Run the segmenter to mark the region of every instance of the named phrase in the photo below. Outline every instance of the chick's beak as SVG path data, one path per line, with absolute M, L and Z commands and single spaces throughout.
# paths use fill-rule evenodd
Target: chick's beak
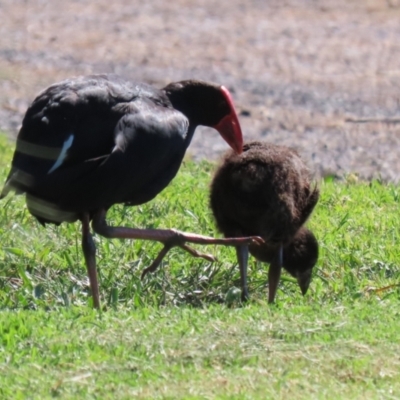
M 297 277 L 297 281 L 300 287 L 303 297 L 307 292 L 311 281 L 312 273 L 312 269 L 310 269 L 298 274 Z

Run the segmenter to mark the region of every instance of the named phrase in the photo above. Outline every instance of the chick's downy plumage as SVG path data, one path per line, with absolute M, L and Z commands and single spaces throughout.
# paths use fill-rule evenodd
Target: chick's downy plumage
M 304 295 L 307 291 L 311 277 L 311 272 L 318 258 L 318 243 L 312 232 L 303 226 L 318 201 L 319 189 L 312 183 L 309 170 L 297 152 L 287 147 L 255 141 L 245 144 L 241 156 L 229 151 L 216 173 L 211 186 L 210 204 L 219 230 L 227 237 L 247 235 L 259 235 L 265 240 L 265 244 L 249 246 L 248 250 L 259 260 L 270 263 L 270 293 L 269 300 L 273 302 L 282 266 L 297 280 Z M 248 248 L 237 246 L 239 262 L 241 266 L 243 298 L 247 298 L 246 268 L 247 262 L 244 253 Z

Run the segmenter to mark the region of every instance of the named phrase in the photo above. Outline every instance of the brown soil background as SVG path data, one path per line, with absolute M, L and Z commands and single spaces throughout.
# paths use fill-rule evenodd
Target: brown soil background
M 376 177 L 395 182 L 400 181 L 400 0 L 336 0 L 332 1 L 292 0 L 169 1 L 155 0 L 141 1 L 107 0 L 92 1 L 80 0 L 48 0 L 42 1 L 0 0 L 0 129 L 15 137 L 25 110 L 38 92 L 56 81 L 76 75 L 95 73 L 116 73 L 133 80 L 145 81 L 161 87 L 169 82 L 190 78 L 198 78 L 223 84 L 232 90 L 246 139 L 261 139 L 297 148 L 318 175 L 357 173 L 364 179 Z M 203 128 L 197 131 L 188 153 L 196 159 L 215 159 L 228 147 L 213 130 Z

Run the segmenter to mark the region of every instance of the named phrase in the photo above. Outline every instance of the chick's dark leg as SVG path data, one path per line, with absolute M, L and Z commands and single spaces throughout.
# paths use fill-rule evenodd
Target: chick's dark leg
M 272 262 L 269 269 L 268 278 L 269 293 L 268 298 L 268 303 L 273 303 L 275 299 L 276 294 L 278 285 L 280 280 L 281 272 L 283 261 L 283 247 L 284 246 L 280 245 L 277 256 L 277 259 Z
M 99 290 L 97 274 L 96 261 L 96 248 L 90 230 L 90 219 L 88 213 L 84 213 L 82 220 L 82 247 L 84 255 L 88 273 L 93 300 L 94 308 L 99 309 L 100 307 Z
M 242 292 L 241 295 L 241 300 L 246 302 L 249 298 L 247 280 L 247 275 L 248 261 L 249 253 L 248 246 L 246 245 L 239 245 L 241 246 L 236 246 L 237 259 L 238 259 L 240 273 L 241 285 Z

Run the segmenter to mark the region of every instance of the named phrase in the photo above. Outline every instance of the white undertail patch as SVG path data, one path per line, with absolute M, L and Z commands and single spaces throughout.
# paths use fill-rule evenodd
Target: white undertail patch
M 56 161 L 49 171 L 48 170 L 48 174 L 52 173 L 54 171 L 60 166 L 61 166 L 67 155 L 67 152 L 72 145 L 74 139 L 74 135 L 72 133 L 65 141 L 62 148 L 60 153 Z

